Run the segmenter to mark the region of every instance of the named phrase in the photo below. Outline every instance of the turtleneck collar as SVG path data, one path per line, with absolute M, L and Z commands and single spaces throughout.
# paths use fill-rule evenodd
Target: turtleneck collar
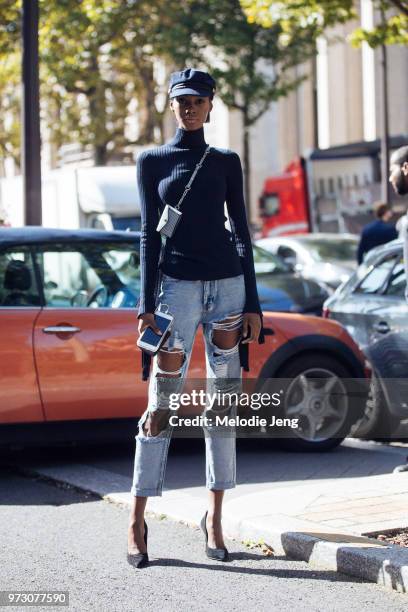
M 202 147 L 207 145 L 204 136 L 204 127 L 198 128 L 200 129 L 189 131 L 181 128 L 177 128 L 176 132 L 172 140 L 170 140 L 168 144 L 174 146 L 185 149 L 196 148 Z

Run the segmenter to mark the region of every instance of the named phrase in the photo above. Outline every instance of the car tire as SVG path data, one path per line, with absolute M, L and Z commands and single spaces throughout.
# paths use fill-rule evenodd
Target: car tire
M 270 428 L 269 434 L 274 437 L 282 448 L 295 452 L 319 452 L 331 450 L 339 445 L 349 433 L 352 426 L 363 414 L 367 398 L 367 385 L 353 384 L 352 372 L 340 361 L 331 355 L 317 352 L 306 354 L 293 358 L 281 367 L 272 380 L 268 378 L 268 387 L 279 393 L 281 397 L 279 412 L 280 418 L 293 418 L 297 413 L 301 428 L 279 427 Z
M 389 412 L 380 382 L 377 376 L 373 374 L 370 385 L 369 393 L 363 417 L 352 427 L 351 434 L 352 437 L 366 440 L 389 441 L 393 434 L 400 424 L 400 419 Z

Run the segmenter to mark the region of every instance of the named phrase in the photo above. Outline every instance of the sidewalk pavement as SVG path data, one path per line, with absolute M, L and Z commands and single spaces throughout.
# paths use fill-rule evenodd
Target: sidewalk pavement
M 408 549 L 367 538 L 363 535 L 408 526 L 408 472 L 390 473 L 353 477 L 341 477 L 311 481 L 275 482 L 260 490 L 244 488 L 241 495 L 237 486 L 231 499 L 226 496 L 223 508 L 224 535 L 255 543 L 263 542 L 271 546 L 276 554 L 284 554 L 291 558 L 304 560 L 321 569 L 337 571 L 374 582 L 401 592 L 408 592 Z M 51 466 L 47 465 L 26 466 L 25 470 L 93 492 L 112 502 L 131 505 L 130 478 L 98 467 L 80 464 Z M 152 497 L 148 499 L 147 512 L 167 517 L 194 526 L 198 525 L 205 508 L 206 492 L 203 487 L 164 490 L 162 497 Z M 405 448 L 395 454 L 395 465 L 403 463 Z M 347 444 L 358 448 L 358 441 L 348 441 Z M 321 461 L 325 462 L 325 455 L 321 454 Z

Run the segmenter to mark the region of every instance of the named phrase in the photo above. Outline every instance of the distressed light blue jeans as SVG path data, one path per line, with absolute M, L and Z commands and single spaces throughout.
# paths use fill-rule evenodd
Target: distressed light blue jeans
M 170 441 L 174 426 L 169 423 L 156 435 L 148 436 L 143 427 L 148 416 L 154 411 L 163 410 L 169 413 L 169 393 L 180 393 L 188 370 L 197 328 L 202 323 L 205 342 L 207 393 L 241 393 L 241 369 L 238 346 L 242 336 L 242 322 L 245 299 L 245 286 L 243 274 L 233 277 L 210 281 L 180 280 L 163 274 L 156 302 L 174 317 L 170 335 L 163 346 L 164 350 L 177 350 L 185 356 L 181 367 L 173 372 L 162 370 L 158 365 L 158 356 L 154 356 L 148 391 L 148 406 L 140 418 L 136 443 L 133 482 L 131 491 L 134 496 L 161 496 Z M 206 420 L 203 426 L 206 452 L 206 488 L 213 490 L 222 490 L 236 487 L 236 434 L 234 426 L 208 424 Z M 240 329 L 239 339 L 232 348 L 221 348 L 214 344 L 213 334 L 216 329 L 225 330 Z M 210 407 L 221 416 L 235 417 L 237 412 L 236 404 L 226 406 Z M 177 374 L 177 377 L 165 377 L 160 374 Z M 210 413 L 209 406 L 205 406 L 203 415 Z

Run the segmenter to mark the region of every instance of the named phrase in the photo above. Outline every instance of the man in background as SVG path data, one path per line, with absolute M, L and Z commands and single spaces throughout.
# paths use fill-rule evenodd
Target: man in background
M 361 236 L 357 254 L 358 261 L 359 265 L 363 260 L 365 253 L 375 247 L 388 242 L 397 238 L 398 234 L 394 226 L 388 223 L 392 217 L 393 213 L 390 205 L 383 202 L 377 202 L 374 204 L 373 211 L 376 219 L 364 227 Z
M 390 161 L 390 175 L 389 180 L 397 194 L 402 196 L 408 194 L 408 146 L 401 147 L 392 154 Z
M 390 175 L 389 180 L 392 185 L 395 192 L 401 196 L 408 194 L 408 146 L 403 146 L 393 153 L 390 160 Z M 402 219 L 400 234 L 404 244 L 404 264 L 407 283 L 405 293 L 406 300 L 408 301 L 408 210 L 407 213 Z

